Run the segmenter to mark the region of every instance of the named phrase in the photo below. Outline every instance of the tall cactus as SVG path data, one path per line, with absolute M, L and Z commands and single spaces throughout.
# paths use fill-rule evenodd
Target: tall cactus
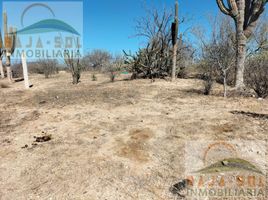
M 14 81 L 13 80 L 11 67 L 11 63 L 10 59 L 12 54 L 14 53 L 16 40 L 16 29 L 12 27 L 9 27 L 8 29 L 7 17 L 7 13 L 5 12 L 3 13 L 4 27 L 4 44 L 6 60 L 6 63 L 7 77 L 10 82 Z
M 80 59 L 79 57 L 77 58 L 75 57 L 74 52 L 70 52 L 67 50 L 65 50 L 64 53 L 64 59 L 65 63 L 69 68 L 71 70 L 73 81 L 72 83 L 74 84 L 78 84 L 80 82 L 81 74 L 82 67 L 80 63 Z M 76 53 L 80 54 L 78 49 Z
M 179 17 L 178 18 L 179 6 L 178 1 L 176 1 L 175 6 L 175 18 L 171 28 L 172 30 L 172 39 L 173 49 L 173 53 L 172 70 L 172 81 L 175 81 L 176 77 L 176 72 L 177 58 L 177 54 L 178 44 L 177 40 L 178 36 Z
M 261 15 L 265 9 L 265 5 L 268 1 L 268 0 L 227 0 L 227 5 L 225 4 L 225 0 L 216 0 L 219 8 L 221 12 L 232 17 L 234 19 L 236 27 L 237 46 L 236 77 L 236 88 L 239 89 L 244 88 L 244 67 L 246 55 L 246 45 L 248 40 L 251 36 L 254 30 Z

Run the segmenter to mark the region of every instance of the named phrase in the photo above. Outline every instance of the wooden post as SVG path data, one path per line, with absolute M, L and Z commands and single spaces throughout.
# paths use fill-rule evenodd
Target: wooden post
M 0 70 L 1 78 L 4 79 L 5 77 L 4 73 L 3 64 L 2 60 L 4 52 L 3 50 L 4 48 L 4 44 L 3 43 L 1 31 L 0 32 Z
M 1 78 L 4 79 L 5 77 L 3 68 L 2 59 L 0 57 L 0 68 Z
M 22 61 L 23 73 L 24 78 L 25 88 L 28 89 L 30 88 L 28 74 L 28 70 L 27 66 L 26 57 L 24 52 L 22 52 L 21 57 Z
M 178 47 L 177 42 L 173 47 L 173 56 L 172 65 L 173 63 L 172 68 L 172 81 L 175 81 L 176 79 L 176 75 L 177 61 L 177 51 Z
M 13 80 L 10 60 L 11 54 L 11 50 L 10 50 L 12 46 L 11 41 L 11 37 L 9 35 L 7 21 L 7 14 L 5 10 L 3 14 L 4 28 L 4 43 L 6 44 L 4 44 L 6 52 L 5 51 L 6 61 L 6 65 L 7 77 L 10 83 L 11 82 L 12 84 Z M 11 29 L 10 31 L 12 32 L 12 27 L 9 28 Z
M 6 65 L 7 77 L 10 83 L 11 82 L 12 84 L 13 80 L 13 77 L 11 67 L 11 62 L 10 64 L 11 61 L 10 60 L 11 54 L 8 50 L 6 53 Z

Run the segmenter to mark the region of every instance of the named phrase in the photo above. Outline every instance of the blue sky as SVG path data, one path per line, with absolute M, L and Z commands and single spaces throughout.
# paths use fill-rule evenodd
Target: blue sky
M 165 7 L 173 9 L 175 0 L 101 0 L 83 0 L 83 39 L 85 52 L 95 49 L 105 49 L 115 53 L 121 53 L 123 49 L 135 51 L 142 46 L 143 39 L 132 37 L 135 33 L 135 20 L 145 15 L 144 10 L 144 2 L 146 2 L 147 7 L 155 7 L 161 10 Z M 186 17 L 187 22 L 180 27 L 180 30 L 183 31 L 192 26 L 206 23 L 208 14 L 218 14 L 218 9 L 215 0 L 179 0 L 180 8 L 180 17 Z M 71 10 L 61 10 L 73 20 L 76 20 L 78 14 Z M 11 2 L 25 2 L 21 0 L 14 0 Z M 34 15 L 31 20 L 38 18 L 38 15 Z M 49 0 L 43 1 L 30 1 L 35 2 L 46 2 Z M 10 2 L 12 1 L 4 0 L 4 2 Z M 55 0 L 52 2 L 61 2 Z M 0 8 L 2 11 L 2 3 Z M 2 16 L 0 19 L 2 22 Z
M 130 37 L 135 35 L 135 19 L 139 19 L 140 17 L 145 15 L 144 10 L 144 0 L 87 0 L 85 6 L 88 10 L 85 15 L 87 19 L 88 28 L 86 27 L 85 33 L 88 34 L 86 41 L 86 44 L 89 49 L 99 48 L 103 49 L 107 49 L 113 52 L 121 52 L 122 49 L 135 51 L 143 44 L 142 39 Z M 213 0 L 179 0 L 180 8 L 180 17 L 184 16 L 188 22 L 181 26 L 181 32 L 192 26 L 202 23 L 206 23 L 208 13 L 218 14 L 217 2 Z M 173 9 L 175 0 L 146 0 L 147 7 L 153 6 L 161 10 L 165 7 Z

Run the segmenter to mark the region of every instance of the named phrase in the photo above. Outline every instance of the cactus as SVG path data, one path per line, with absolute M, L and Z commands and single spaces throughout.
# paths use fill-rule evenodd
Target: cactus
M 174 46 L 177 42 L 178 32 L 179 21 L 178 17 L 179 7 L 178 1 L 176 1 L 175 6 L 175 18 L 173 23 L 172 24 L 172 42 Z
M 178 19 L 179 6 L 178 1 L 176 1 L 175 6 L 175 18 L 173 23 L 172 24 L 171 31 L 172 29 L 172 36 L 173 52 L 172 69 L 172 81 L 174 81 L 176 77 L 176 71 L 177 55 L 178 44 L 177 41 L 178 34 L 179 18 Z
M 91 79 L 92 77 L 92 81 L 97 81 L 97 76 L 94 74 L 93 73 Z
M 70 52 L 67 50 L 65 50 L 64 53 L 64 59 L 65 63 L 68 67 L 70 70 L 72 74 L 73 82 L 71 83 L 76 84 L 78 84 L 80 81 L 82 67 L 80 63 L 80 58 L 76 58 L 74 54 L 74 52 Z M 79 54 L 79 51 L 76 52 Z
M 265 9 L 265 5 L 268 1 L 268 0 L 227 0 L 227 6 L 224 0 L 216 0 L 219 8 L 221 12 L 232 17 L 235 22 L 237 34 L 236 36 L 237 42 L 237 50 L 236 73 L 236 89 L 244 89 L 244 67 L 246 55 L 246 47 L 247 41 L 251 36 L 257 24 L 258 20 Z
M 12 76 L 11 63 L 10 58 L 13 53 L 14 53 L 16 41 L 17 34 L 16 33 L 16 28 L 10 27 L 8 29 L 7 17 L 7 13 L 5 12 L 3 13 L 4 27 L 4 46 L 6 59 L 6 63 L 7 77 L 10 82 L 14 81 L 13 80 Z

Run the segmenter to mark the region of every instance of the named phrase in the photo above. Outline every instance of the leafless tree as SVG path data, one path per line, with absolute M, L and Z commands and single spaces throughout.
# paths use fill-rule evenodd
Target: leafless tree
M 236 28 L 236 67 L 236 87 L 238 90 L 243 89 L 245 85 L 244 82 L 244 74 L 246 54 L 246 45 L 249 39 L 252 35 L 259 19 L 265 9 L 265 5 L 268 1 L 268 0 L 227 0 L 227 6 L 225 0 L 216 0 L 221 11 L 223 13 L 230 16 L 234 19 Z
M 256 29 L 252 35 L 252 37 L 250 41 L 249 42 L 248 49 L 248 53 L 247 57 L 249 57 L 255 54 L 257 54 L 263 51 L 267 51 L 268 49 L 268 16 L 263 16 L 260 20 L 259 24 L 257 25 Z
M 83 65 L 85 65 L 87 69 L 90 68 L 97 70 L 97 69 L 102 70 L 108 64 L 110 64 L 112 57 L 111 53 L 105 50 L 95 49 L 97 50 L 94 50 L 85 56 L 84 57 L 82 61 Z
M 195 34 L 198 38 L 201 43 L 202 55 L 202 59 L 206 64 L 207 69 L 206 76 L 205 80 L 209 82 L 209 89 L 211 89 L 211 80 L 214 78 L 210 76 L 214 76 L 219 76 L 223 80 L 224 92 L 224 97 L 228 96 L 227 95 L 227 79 L 228 71 L 234 67 L 235 61 L 235 42 L 236 40 L 235 35 L 235 31 L 232 26 L 228 18 L 216 17 L 211 21 L 212 27 L 212 31 L 209 39 L 206 39 L 205 35 L 202 34 L 202 31 L 195 31 Z
M 259 24 L 254 32 L 250 45 L 250 47 L 247 62 L 246 60 L 245 75 L 245 82 L 248 87 L 253 89 L 259 97 L 264 98 L 268 96 L 268 24 L 267 17 L 264 17 Z
M 156 9 L 146 9 L 147 15 L 137 20 L 136 30 L 137 34 L 135 36 L 145 39 L 146 46 L 134 54 L 129 53 L 125 52 L 126 60 L 130 67 L 130 70 L 133 74 L 132 78 L 164 78 L 171 75 L 171 71 L 173 54 L 173 50 L 171 30 L 171 26 L 173 19 L 173 13 L 166 9 L 160 11 Z M 180 56 L 184 50 L 188 48 L 185 42 L 181 42 L 182 45 L 178 47 L 177 51 L 177 55 L 178 64 L 182 56 Z M 182 23 L 183 19 L 179 22 Z M 183 41 L 182 38 L 181 36 L 181 41 Z

